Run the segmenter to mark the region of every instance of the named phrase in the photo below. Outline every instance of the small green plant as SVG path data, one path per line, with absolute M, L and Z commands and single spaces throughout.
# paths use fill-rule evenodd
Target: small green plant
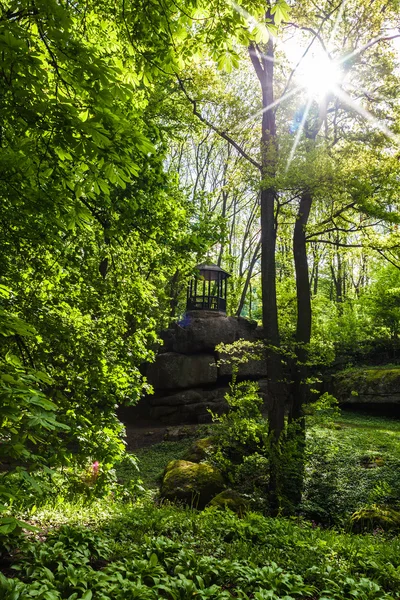
M 316 424 L 327 427 L 335 427 L 337 421 L 340 417 L 341 413 L 337 399 L 332 395 L 326 392 L 315 401 L 305 407 L 305 411 L 308 416 L 308 423 L 311 425 Z
M 363 507 L 353 513 L 350 520 L 351 526 L 354 531 L 371 531 L 379 529 L 396 531 L 400 530 L 400 512 L 386 506 L 382 506 L 374 504 Z
M 363 600 L 394 600 L 400 584 L 399 565 L 399 540 L 384 538 L 382 533 L 359 535 L 319 529 L 305 522 L 278 518 L 272 519 L 253 513 L 242 514 L 240 518 L 230 511 L 207 510 L 201 513 L 172 506 L 157 507 L 148 503 L 129 506 L 102 500 L 79 514 L 66 506 L 62 518 L 70 523 L 54 523 L 55 511 L 47 513 L 46 534 L 19 542 L 19 550 L 13 561 L 13 577 L 0 574 L 0 597 L 5 600 L 23 600 L 33 597 L 42 600 L 147 600 L 188 600 L 194 598 L 215 600 L 252 599 L 286 600 L 298 598 L 345 600 L 356 598 Z M 84 524 L 77 523 L 85 518 Z
M 268 434 L 267 425 L 261 414 L 262 400 L 258 394 L 258 385 L 253 382 L 242 382 L 237 384 L 235 380 L 230 386 L 230 392 L 225 397 L 230 410 L 226 413 L 221 415 L 212 414 L 213 421 L 219 425 L 216 430 L 215 447 L 212 454 L 212 458 L 223 471 L 233 484 L 240 472 L 240 468 L 245 458 L 255 454 L 267 455 L 267 442 Z

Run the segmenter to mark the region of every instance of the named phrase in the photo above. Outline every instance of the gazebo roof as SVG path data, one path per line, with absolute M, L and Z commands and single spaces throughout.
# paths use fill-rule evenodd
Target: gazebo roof
M 231 275 L 223 269 L 217 265 L 213 263 L 202 263 L 194 267 L 199 271 L 209 271 L 223 273 L 225 276 L 225 278 L 230 277 Z

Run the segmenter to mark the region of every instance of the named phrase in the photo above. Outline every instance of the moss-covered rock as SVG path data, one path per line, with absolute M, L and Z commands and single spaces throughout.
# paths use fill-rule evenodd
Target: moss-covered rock
M 340 372 L 334 376 L 334 394 L 341 403 L 400 403 L 400 367 L 391 366 L 389 367 L 368 367 L 352 369 Z
M 229 489 L 220 493 L 211 500 L 210 505 L 212 507 L 223 509 L 227 508 L 231 510 L 237 514 L 242 515 L 248 510 L 248 503 L 239 493 L 234 490 Z
M 184 460 L 196 463 L 206 460 L 212 448 L 215 440 L 211 437 L 207 437 L 196 440 L 188 450 L 183 457 Z
M 177 500 L 198 508 L 203 508 L 213 497 L 224 489 L 224 480 L 219 470 L 205 463 L 196 463 L 184 460 L 173 460 L 166 467 L 160 491 L 160 496 L 165 499 L 172 501 Z

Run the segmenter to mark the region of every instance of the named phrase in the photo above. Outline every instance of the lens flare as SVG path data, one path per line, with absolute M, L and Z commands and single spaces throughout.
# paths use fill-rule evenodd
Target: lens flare
M 338 65 L 328 57 L 326 53 L 322 52 L 317 55 L 310 56 L 303 61 L 299 70 L 298 78 L 304 86 L 308 96 L 317 99 L 321 99 L 334 91 L 337 85 L 341 83 L 342 73 Z

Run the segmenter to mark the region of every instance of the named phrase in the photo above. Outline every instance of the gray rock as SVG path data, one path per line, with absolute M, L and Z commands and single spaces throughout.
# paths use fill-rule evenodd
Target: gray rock
M 182 423 L 208 423 L 212 421 L 209 409 L 214 413 L 221 414 L 228 410 L 228 406 L 225 399 L 225 395 L 229 390 L 228 386 L 223 388 L 186 390 L 162 397 L 150 396 L 147 400 L 149 405 L 148 414 L 151 418 L 156 419 L 163 423 L 172 425 Z
M 221 492 L 210 501 L 209 505 L 215 508 L 224 510 L 228 509 L 242 516 L 248 509 L 249 505 L 248 501 L 241 496 L 237 491 L 230 489 Z
M 155 362 L 150 365 L 147 370 L 147 378 L 149 383 L 156 389 L 181 389 L 216 383 L 217 379 L 217 370 L 214 356 L 209 354 L 185 355 L 174 352 L 169 352 L 157 355 Z
M 352 404 L 363 403 L 379 404 L 381 403 L 400 404 L 400 367 L 370 367 L 368 368 L 360 368 L 343 371 L 335 375 L 333 379 L 333 395 L 338 399 L 340 403 L 348 403 Z
M 227 317 L 218 313 L 218 318 L 207 316 L 196 311 L 187 314 L 187 323 L 183 326 L 175 324 L 167 330 L 161 333 L 161 337 L 164 343 L 159 352 L 170 352 L 172 351 L 185 354 L 192 354 L 200 352 L 213 352 L 216 346 L 221 343 L 229 344 L 240 339 L 251 340 L 256 339 L 256 323 L 243 318 L 231 317 Z
M 178 441 L 192 437 L 196 434 L 197 425 L 183 425 L 185 426 L 172 427 L 168 427 L 164 436 L 164 441 Z
M 201 391 L 194 389 L 187 390 L 183 390 L 177 393 L 165 396 L 148 396 L 148 403 L 152 406 L 173 406 L 178 407 L 182 405 L 186 405 L 194 403 L 199 403 L 203 397 Z
M 176 340 L 174 346 L 175 351 L 179 351 L 188 353 L 199 352 L 214 352 L 215 347 L 221 342 L 228 343 L 235 341 L 236 335 L 236 323 L 228 317 L 221 317 L 217 319 L 210 319 L 198 318 L 192 319 L 187 327 L 177 331 Z
M 161 487 L 160 494 L 162 498 L 172 501 L 177 500 L 186 504 L 199 508 L 203 508 L 213 497 L 224 489 L 224 480 L 219 470 L 205 463 L 195 463 L 188 461 L 180 460 L 171 461 L 167 466 Z
M 263 358 L 258 359 L 249 358 L 247 362 L 238 365 L 238 379 L 242 380 L 248 378 L 255 379 L 267 377 L 267 368 L 265 352 Z M 218 377 L 228 377 L 232 376 L 232 365 L 228 362 L 223 362 L 218 368 Z M 223 352 L 218 355 L 218 360 L 229 361 L 229 356 Z
M 156 406 L 151 408 L 150 413 L 151 417 L 164 423 L 174 422 L 175 423 L 178 416 L 178 411 L 177 407 L 173 406 L 174 407 L 168 406 Z

